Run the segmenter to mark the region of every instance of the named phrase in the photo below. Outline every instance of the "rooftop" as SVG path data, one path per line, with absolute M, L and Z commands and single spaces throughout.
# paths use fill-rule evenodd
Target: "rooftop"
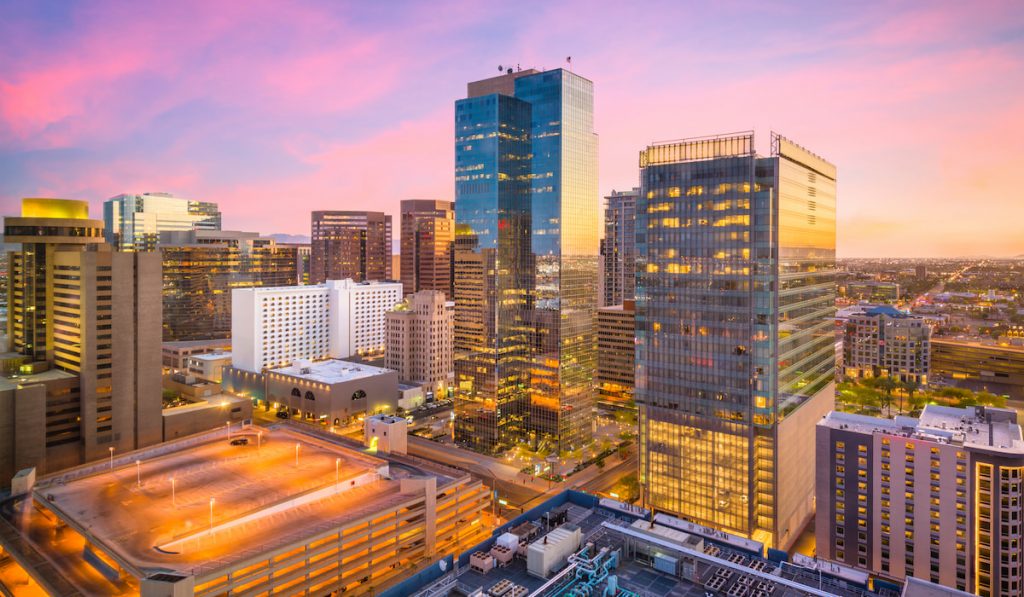
M 179 406 L 164 408 L 162 412 L 163 416 L 171 416 L 194 411 L 213 408 L 223 408 L 233 404 L 237 404 L 249 401 L 249 398 L 230 395 L 228 394 L 219 394 L 217 395 L 208 397 L 203 400 Z
M 222 347 L 224 346 L 231 347 L 231 339 L 204 339 L 202 340 L 174 341 L 166 341 L 162 343 L 163 350 L 176 350 L 199 347 L 210 346 Z
M 434 475 L 440 484 L 452 480 L 442 471 L 427 470 L 419 464 L 375 457 L 285 426 L 234 430 L 231 438 L 248 437 L 247 445 L 232 445 L 221 429 L 116 457 L 111 470 L 104 461 L 44 478 L 36 487 L 35 500 L 138 577 L 153 571 L 203 573 L 215 571 L 251 556 L 277 549 L 410 498 L 400 493 L 401 477 Z M 58 549 L 46 542 L 36 546 L 42 551 Z M 30 525 L 46 525 L 46 521 L 38 520 Z M 23 535 L 36 536 L 28 528 Z
M 212 361 L 226 359 L 230 359 L 233 353 L 229 352 L 222 352 L 218 351 L 218 352 L 203 353 L 189 356 L 188 358 L 201 361 Z
M 335 359 L 313 362 L 304 362 L 298 361 L 289 366 L 271 370 L 270 374 L 278 374 L 326 384 L 334 384 L 391 373 L 392 370 L 374 366 Z
M 12 389 L 18 386 L 25 386 L 59 380 L 74 379 L 78 377 L 70 372 L 59 369 L 49 369 L 42 372 L 24 375 L 15 375 L 8 377 L 0 377 L 0 389 Z
M 828 414 L 819 424 L 836 429 L 846 429 L 871 434 L 880 433 L 915 437 L 936 443 L 962 445 L 986 450 L 1019 453 L 1024 454 L 1024 439 L 1014 410 L 986 407 L 972 407 L 960 408 L 929 404 L 925 406 L 920 418 L 898 416 L 893 419 L 888 419 L 835 411 Z

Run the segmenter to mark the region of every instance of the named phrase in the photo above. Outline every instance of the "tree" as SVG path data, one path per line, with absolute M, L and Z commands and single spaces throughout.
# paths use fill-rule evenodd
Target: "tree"
M 885 392 L 885 400 L 887 411 L 887 415 L 891 418 L 891 410 L 892 394 L 898 385 L 898 382 L 892 376 L 888 376 L 878 379 L 877 386 Z
M 910 378 L 899 383 L 900 388 L 908 395 L 908 401 L 913 408 L 914 405 L 913 396 L 920 389 L 921 383 L 915 378 Z M 902 400 L 901 396 L 900 405 L 900 411 L 903 412 Z

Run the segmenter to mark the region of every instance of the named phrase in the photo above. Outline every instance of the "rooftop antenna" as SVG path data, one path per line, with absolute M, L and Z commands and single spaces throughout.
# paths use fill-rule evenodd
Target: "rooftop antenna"
M 566 61 L 569 71 L 572 72 L 572 67 L 571 62 L 572 58 L 571 56 L 567 56 Z
M 498 67 L 497 66 L 499 72 L 504 72 L 504 68 L 503 65 L 499 64 Z

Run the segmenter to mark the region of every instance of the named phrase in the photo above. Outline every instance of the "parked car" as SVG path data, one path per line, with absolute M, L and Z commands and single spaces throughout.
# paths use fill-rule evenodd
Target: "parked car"
M 237 446 L 246 445 L 248 444 L 248 438 L 247 438 L 241 437 L 243 438 L 238 438 L 231 440 L 230 444 L 233 445 Z
M 286 411 L 278 411 L 276 414 L 277 418 L 284 419 L 288 419 L 290 416 L 288 412 Z

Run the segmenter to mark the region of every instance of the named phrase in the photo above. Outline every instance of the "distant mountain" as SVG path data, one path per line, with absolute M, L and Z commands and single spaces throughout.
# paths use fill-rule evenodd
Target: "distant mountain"
M 287 243 L 306 244 L 310 243 L 310 236 L 279 233 L 265 235 L 273 239 L 279 243 Z

